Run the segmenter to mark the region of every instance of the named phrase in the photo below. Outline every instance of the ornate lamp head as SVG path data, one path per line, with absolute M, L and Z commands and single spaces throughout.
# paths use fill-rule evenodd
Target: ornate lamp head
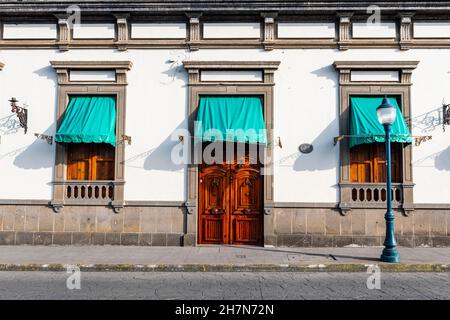
M 392 104 L 391 105 L 387 96 L 385 96 L 380 106 L 376 109 L 379 122 L 383 125 L 393 125 L 391 124 L 395 121 L 396 115 L 396 108 Z
M 10 103 L 12 110 L 11 108 L 11 112 L 16 112 L 18 106 L 17 105 L 18 100 L 14 97 L 13 97 L 9 100 L 8 100 Z
M 27 112 L 28 112 L 27 108 L 21 107 L 20 107 L 17 105 L 18 101 L 15 97 L 13 97 L 9 100 L 11 107 L 11 112 L 16 113 L 17 117 L 18 117 L 19 121 L 21 127 L 24 128 L 24 132 L 26 135 L 28 127 L 27 126 Z

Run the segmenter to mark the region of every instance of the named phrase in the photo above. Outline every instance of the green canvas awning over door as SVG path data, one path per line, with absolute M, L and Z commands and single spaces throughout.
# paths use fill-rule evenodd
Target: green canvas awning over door
M 55 137 L 55 142 L 72 143 L 108 143 L 114 146 L 116 145 L 116 101 L 114 97 L 108 96 L 75 96 L 70 99 L 69 104 L 64 114 L 63 119 Z
M 256 143 L 267 144 L 266 131 L 263 114 L 263 107 L 260 97 L 238 96 L 206 96 L 200 98 L 197 116 L 195 126 L 195 137 L 197 141 L 225 141 L 245 143 Z
M 385 132 L 383 126 L 379 123 L 376 110 L 379 105 L 381 104 L 383 97 L 350 97 L 350 133 L 349 144 L 350 148 L 356 145 L 366 143 L 381 142 L 385 142 Z M 393 142 L 410 143 L 412 140 L 410 132 L 397 102 L 397 98 L 390 96 L 389 99 L 390 103 L 396 107 L 397 111 L 395 120 L 391 127 L 391 141 Z M 355 136 L 364 136 L 362 137 L 353 137 Z

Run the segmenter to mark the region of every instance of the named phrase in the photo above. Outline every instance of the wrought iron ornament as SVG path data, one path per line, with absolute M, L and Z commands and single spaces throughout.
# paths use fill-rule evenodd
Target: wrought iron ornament
M 48 144 L 52 145 L 53 143 L 53 136 L 43 134 L 35 133 L 34 135 L 39 139 L 46 141 Z
M 13 97 L 9 100 L 11 107 L 11 112 L 16 113 L 17 116 L 19 120 L 20 127 L 24 128 L 24 134 L 28 133 L 27 132 L 28 127 L 27 126 L 27 115 L 28 111 L 27 109 L 23 107 L 19 107 L 17 104 L 18 100 L 14 97 Z

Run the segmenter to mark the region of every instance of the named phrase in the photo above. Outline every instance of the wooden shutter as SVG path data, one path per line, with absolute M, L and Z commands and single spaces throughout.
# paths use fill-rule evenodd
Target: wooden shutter
M 86 144 L 80 143 L 74 144 L 72 143 L 68 145 L 67 176 L 68 180 L 90 180 L 90 168 L 91 170 L 90 161 L 91 163 L 90 154 L 90 144 Z
M 115 148 L 108 144 L 100 144 L 103 146 L 100 148 L 95 148 L 92 153 L 94 161 L 95 167 L 94 173 L 92 176 L 92 180 L 114 180 L 114 164 Z
M 381 183 L 386 182 L 386 178 L 385 143 L 372 143 L 370 144 L 364 144 L 358 145 L 350 149 L 350 166 L 351 182 L 368 183 Z M 402 170 L 401 163 L 402 165 L 402 145 L 399 143 L 391 143 L 391 150 L 392 182 L 401 182 Z
M 67 180 L 114 180 L 114 172 L 115 164 L 114 160 L 115 156 L 115 148 L 109 144 L 99 143 L 85 144 L 87 143 L 70 143 L 68 145 L 67 176 Z

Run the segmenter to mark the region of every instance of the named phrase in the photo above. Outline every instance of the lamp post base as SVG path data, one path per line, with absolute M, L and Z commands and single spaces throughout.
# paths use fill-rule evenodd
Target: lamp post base
M 400 257 L 398 251 L 396 247 L 390 248 L 386 248 L 386 246 L 383 250 L 380 260 L 383 262 L 397 263 L 400 262 Z

